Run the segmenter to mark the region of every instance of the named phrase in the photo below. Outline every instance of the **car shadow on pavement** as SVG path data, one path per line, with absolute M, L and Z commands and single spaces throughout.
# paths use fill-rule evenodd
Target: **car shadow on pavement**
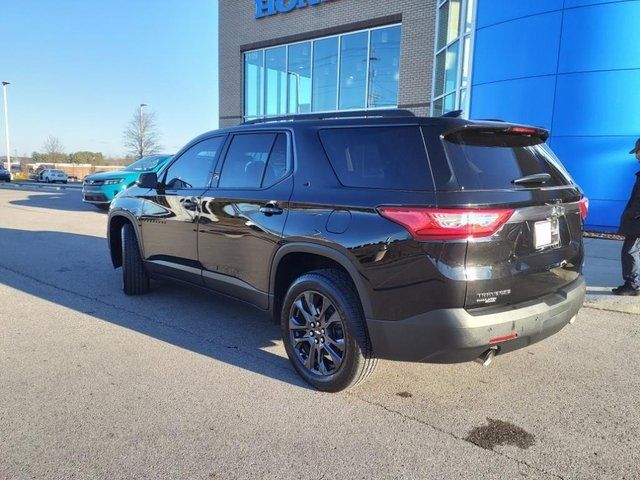
M 33 296 L 90 316 L 90 321 L 101 320 L 240 368 L 306 389 L 310 388 L 295 372 L 284 353 L 280 340 L 280 331 L 268 315 L 240 302 L 220 296 L 212 292 L 167 281 L 153 281 L 151 294 L 133 297 L 125 296 L 121 289 L 121 270 L 113 270 L 105 238 L 77 234 L 47 231 L 29 231 L 0 228 L 0 283 Z M 26 256 L 23 251 L 28 244 L 29 252 Z
M 101 213 L 106 213 L 89 204 L 83 202 L 79 192 L 60 191 L 59 193 L 52 193 L 49 191 L 39 191 L 31 194 L 26 199 L 20 200 L 13 200 L 8 203 L 13 205 L 67 211 L 93 211 Z M 26 188 L 22 190 L 34 191 L 32 188 Z

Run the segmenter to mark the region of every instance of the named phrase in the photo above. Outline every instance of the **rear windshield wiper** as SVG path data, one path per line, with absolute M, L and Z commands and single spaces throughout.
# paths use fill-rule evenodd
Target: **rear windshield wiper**
M 543 184 L 547 182 L 551 179 L 551 175 L 547 173 L 539 173 L 525 176 L 512 180 L 512 183 L 516 185 L 539 184 Z

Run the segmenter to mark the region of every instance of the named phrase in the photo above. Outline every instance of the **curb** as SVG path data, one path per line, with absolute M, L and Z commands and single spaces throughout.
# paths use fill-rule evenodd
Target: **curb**
M 11 183 L 6 183 L 2 186 L 9 187 L 27 187 L 43 189 L 54 189 L 58 190 L 62 189 L 79 190 L 82 188 L 82 184 L 45 184 L 33 182 L 9 182 Z
M 607 311 L 636 315 L 640 315 L 640 297 L 618 296 L 614 295 L 611 290 L 614 286 L 589 286 L 588 284 L 584 305 L 584 307 Z

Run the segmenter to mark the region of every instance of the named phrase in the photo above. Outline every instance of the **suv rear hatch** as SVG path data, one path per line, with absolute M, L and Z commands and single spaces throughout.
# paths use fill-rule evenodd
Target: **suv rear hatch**
M 506 305 L 543 297 L 557 291 L 580 277 L 583 259 L 582 228 L 587 205 L 581 191 L 545 143 L 548 133 L 542 129 L 493 123 L 488 124 L 467 124 L 442 133 L 438 143 L 445 155 L 430 155 L 438 192 L 438 207 L 441 211 L 465 209 L 482 213 L 488 210 L 496 221 L 484 231 L 471 232 L 466 239 L 467 247 L 465 266 L 467 285 L 465 307 L 469 308 L 496 305 Z M 434 157 L 448 160 L 446 165 L 433 166 Z M 484 216 L 479 221 L 491 222 Z

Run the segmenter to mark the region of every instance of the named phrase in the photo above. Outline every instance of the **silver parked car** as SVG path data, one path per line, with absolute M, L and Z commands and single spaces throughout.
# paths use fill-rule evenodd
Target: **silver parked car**
M 66 173 L 60 170 L 52 169 L 44 169 L 39 175 L 37 179 L 38 182 L 53 183 L 59 182 L 67 184 L 68 180 L 68 177 Z

